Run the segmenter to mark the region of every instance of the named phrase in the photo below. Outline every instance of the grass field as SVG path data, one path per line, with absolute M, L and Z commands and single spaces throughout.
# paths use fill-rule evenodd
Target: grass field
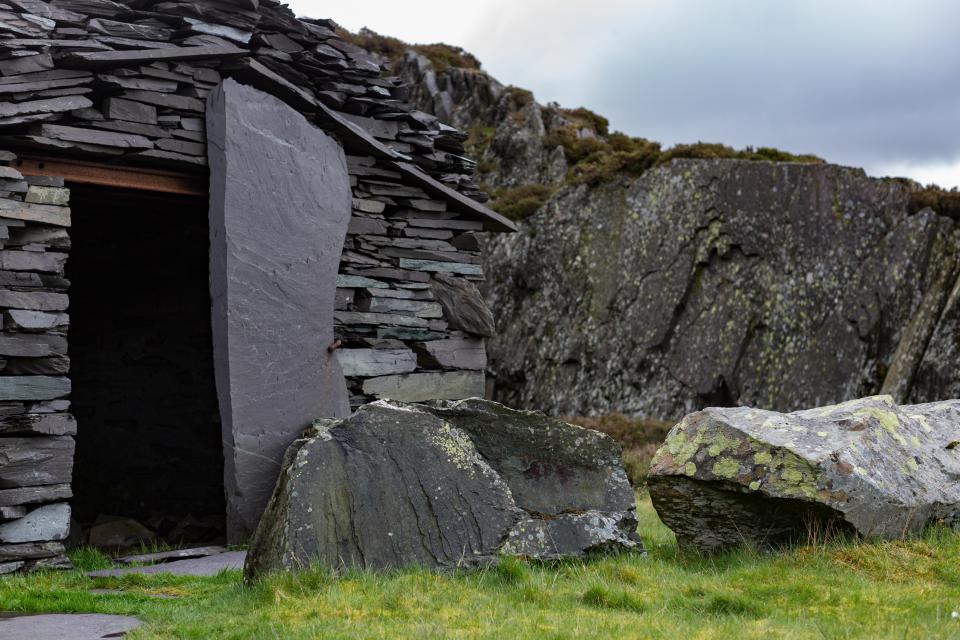
M 353 574 L 337 577 L 318 570 L 295 577 L 277 576 L 249 588 L 241 585 L 239 572 L 227 572 L 210 579 L 161 576 L 88 579 L 81 570 L 103 567 L 107 559 L 93 551 L 74 554 L 79 570 L 0 578 L 0 610 L 30 612 L 93 612 L 137 615 L 148 623 L 129 638 L 507 638 L 511 640 L 577 638 L 871 638 L 960 638 L 960 620 L 951 616 L 960 609 L 960 533 L 932 529 L 920 540 L 878 543 L 838 542 L 764 554 L 748 550 L 711 557 L 679 552 L 671 532 L 660 523 L 647 498 L 640 495 L 641 533 L 650 555 L 624 555 L 545 565 L 506 560 L 497 569 L 442 576 L 412 569 L 383 575 Z M 120 590 L 122 594 L 96 595 L 89 592 L 93 587 Z M 159 594 L 177 597 L 163 599 L 150 596 Z

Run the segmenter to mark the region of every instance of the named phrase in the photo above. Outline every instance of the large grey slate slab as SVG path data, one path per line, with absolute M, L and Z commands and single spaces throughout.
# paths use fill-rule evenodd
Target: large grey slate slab
M 213 576 L 224 570 L 235 570 L 242 569 L 245 561 L 246 551 L 233 551 L 200 558 L 187 559 L 141 567 L 125 567 L 113 569 L 100 570 L 87 573 L 92 577 L 115 577 L 130 574 L 153 574 L 168 573 L 174 575 L 207 576 Z
M 0 617 L 0 638 L 7 640 L 96 640 L 109 637 L 119 637 L 143 624 L 140 620 L 134 617 L 102 614 L 59 614 L 19 615 L 15 617 L 5 617 Z
M 337 360 L 326 348 L 334 341 L 333 314 L 338 264 L 351 212 L 351 196 L 345 156 L 337 143 L 280 100 L 229 79 L 217 87 L 208 100 L 207 123 L 210 164 L 211 289 L 216 377 L 224 436 L 228 539 L 240 542 L 253 531 L 273 489 L 284 450 L 314 418 L 347 416 L 349 407 L 345 382 Z

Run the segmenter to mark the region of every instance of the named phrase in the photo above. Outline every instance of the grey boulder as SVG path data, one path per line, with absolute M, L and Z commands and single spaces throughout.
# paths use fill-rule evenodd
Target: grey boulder
M 676 533 L 679 543 L 711 551 L 747 542 L 763 548 L 807 540 L 809 535 L 840 531 L 870 537 L 893 539 L 918 532 L 933 522 L 960 527 L 960 400 L 897 407 L 890 396 L 878 396 L 787 414 L 748 408 L 710 408 L 688 415 L 672 429 L 652 462 L 648 483 L 652 501 L 662 520 Z
M 642 549 L 636 533 L 635 498 L 622 467 L 618 445 L 607 436 L 529 412 L 515 411 L 489 401 L 471 399 L 428 406 L 381 401 L 363 406 L 348 419 L 322 421 L 288 449 L 277 486 L 252 541 L 244 570 L 248 581 L 271 571 L 301 569 L 313 564 L 335 569 L 350 567 L 380 569 L 414 565 L 435 568 L 485 565 L 504 553 L 542 559 L 576 556 L 599 549 Z

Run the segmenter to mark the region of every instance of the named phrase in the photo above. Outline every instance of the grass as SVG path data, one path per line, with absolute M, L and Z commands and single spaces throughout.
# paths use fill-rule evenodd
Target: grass
M 695 638 L 703 640 L 727 638 L 960 638 L 960 621 L 950 617 L 960 606 L 960 533 L 933 529 L 917 540 L 879 543 L 839 542 L 806 546 L 765 555 L 749 549 L 709 557 L 679 550 L 670 531 L 660 523 L 646 496 L 639 496 L 640 531 L 650 555 L 620 555 L 543 565 L 508 558 L 499 567 L 477 572 L 439 575 L 416 569 L 376 574 L 350 573 L 337 577 L 320 570 L 294 576 L 278 575 L 250 587 L 241 586 L 239 572 L 227 572 L 212 578 L 159 576 L 89 579 L 79 570 L 0 578 L 0 609 L 27 612 L 93 612 L 138 615 L 148 623 L 129 638 L 513 638 Z M 86 550 L 72 556 L 80 569 L 100 568 L 107 560 L 100 554 Z M 93 595 L 91 588 L 117 589 L 123 594 Z M 155 595 L 178 596 L 160 600 Z

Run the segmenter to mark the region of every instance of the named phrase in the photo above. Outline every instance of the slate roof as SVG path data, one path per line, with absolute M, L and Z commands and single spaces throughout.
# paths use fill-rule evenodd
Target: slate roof
M 203 126 L 204 98 L 222 77 L 231 77 L 277 96 L 338 137 L 349 154 L 373 157 L 434 198 L 446 200 L 449 210 L 482 220 L 487 230 L 515 230 L 515 224 L 481 204 L 486 199 L 472 179 L 476 163 L 464 155 L 465 134 L 440 123 L 434 116 L 415 110 L 405 102 L 408 90 L 398 79 L 387 75 L 373 55 L 338 36 L 331 20 L 298 19 L 286 6 L 271 0 L 219 0 L 187 2 L 144 0 L 0 0 L 0 144 L 9 147 L 38 149 L 48 154 L 92 157 L 136 165 L 199 169 L 206 165 Z

